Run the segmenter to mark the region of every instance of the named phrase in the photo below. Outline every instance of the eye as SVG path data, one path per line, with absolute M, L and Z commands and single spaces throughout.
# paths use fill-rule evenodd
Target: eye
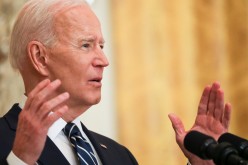
M 86 43 L 82 45 L 82 47 L 87 48 L 91 47 L 90 46 L 90 44 L 88 43 Z

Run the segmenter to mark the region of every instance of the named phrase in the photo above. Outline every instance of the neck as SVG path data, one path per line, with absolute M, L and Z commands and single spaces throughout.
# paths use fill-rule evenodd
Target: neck
M 67 122 L 71 122 L 80 116 L 87 110 L 91 107 L 89 106 L 85 106 L 75 107 L 69 106 L 68 110 L 62 117 L 62 119 L 66 121 Z

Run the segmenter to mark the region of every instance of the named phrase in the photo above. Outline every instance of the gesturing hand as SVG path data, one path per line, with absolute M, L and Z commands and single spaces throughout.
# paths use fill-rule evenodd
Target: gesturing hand
M 64 105 L 65 101 L 69 98 L 69 94 L 67 92 L 54 96 L 56 89 L 60 86 L 61 82 L 57 80 L 50 82 L 50 80 L 44 80 L 38 84 L 28 95 L 27 100 L 23 109 L 19 115 L 17 129 L 13 147 L 12 151 L 13 151 L 15 155 L 28 164 L 34 164 L 38 159 L 44 147 L 49 127 L 67 111 L 68 107 Z
M 176 135 L 176 141 L 186 157 L 188 158 L 191 163 L 197 165 L 202 164 L 200 165 L 207 164 L 215 164 L 211 161 L 204 161 L 189 152 L 184 148 L 183 141 L 187 133 L 188 132 L 194 130 L 198 131 L 213 137 L 217 140 L 221 134 L 222 134 L 228 130 L 230 119 L 231 109 L 231 105 L 229 104 L 224 104 L 224 94 L 223 90 L 220 89 L 220 84 L 215 82 L 211 87 L 209 86 L 205 87 L 199 104 L 198 111 L 195 121 L 194 125 L 192 127 L 189 131 L 185 131 L 184 126 L 181 120 L 177 116 L 173 114 L 169 114 L 169 117 Z

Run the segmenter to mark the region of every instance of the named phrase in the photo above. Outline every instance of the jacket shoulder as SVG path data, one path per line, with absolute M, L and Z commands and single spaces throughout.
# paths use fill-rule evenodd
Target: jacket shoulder
M 7 156 L 10 152 L 12 148 L 14 140 L 15 134 L 15 130 L 14 126 L 17 121 L 19 111 L 18 107 L 17 109 L 18 104 L 16 104 L 2 117 L 0 117 L 0 147 L 1 145 L 0 154 L 0 160 L 1 160 L 7 157 Z

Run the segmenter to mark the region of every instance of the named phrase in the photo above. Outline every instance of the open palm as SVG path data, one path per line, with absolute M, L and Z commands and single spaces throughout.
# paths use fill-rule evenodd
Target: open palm
M 174 130 L 176 134 L 176 141 L 186 157 L 190 160 L 191 164 L 215 164 L 211 161 L 206 161 L 202 160 L 189 152 L 184 148 L 183 141 L 186 135 L 189 131 L 195 130 L 203 133 L 213 137 L 217 140 L 221 134 L 222 134 L 228 130 L 230 119 L 231 109 L 231 105 L 229 104 L 224 104 L 224 93 L 220 88 L 220 84 L 216 82 L 210 87 L 210 86 L 205 87 L 198 108 L 197 116 L 196 117 L 195 122 L 191 129 L 187 131 L 185 131 L 184 126 L 181 120 L 177 116 L 173 114 L 169 114 L 169 117 L 171 121 Z

